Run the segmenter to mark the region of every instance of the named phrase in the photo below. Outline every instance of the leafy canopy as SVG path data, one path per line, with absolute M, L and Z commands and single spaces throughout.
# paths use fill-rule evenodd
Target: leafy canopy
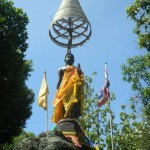
M 142 100 L 142 102 L 144 105 L 145 106 L 149 104 L 150 102 L 150 1 L 148 0 L 135 0 L 135 1 L 132 5 L 127 8 L 127 13 L 130 18 L 135 22 L 135 27 L 133 30 L 134 33 L 138 36 L 138 40 L 137 42 L 139 46 L 139 48 L 145 51 L 144 54 L 139 56 L 136 56 L 127 60 L 127 64 L 122 65 L 122 68 L 123 80 L 128 82 L 132 84 L 132 90 L 136 91 L 136 98 L 137 96 L 138 100 Z
M 31 104 L 33 103 L 34 97 L 33 91 L 27 87 L 26 82 L 32 70 L 32 60 L 26 60 L 25 55 L 26 50 L 28 46 L 27 41 L 28 36 L 27 35 L 26 25 L 28 24 L 28 16 L 24 13 L 22 9 L 16 8 L 13 6 L 13 2 L 6 0 L 1 0 L 0 5 L 0 11 L 1 9 L 0 17 L 0 90 L 1 88 L 0 97 L 0 143 L 7 143 L 11 142 L 12 138 L 20 133 L 25 126 L 27 120 L 31 115 Z

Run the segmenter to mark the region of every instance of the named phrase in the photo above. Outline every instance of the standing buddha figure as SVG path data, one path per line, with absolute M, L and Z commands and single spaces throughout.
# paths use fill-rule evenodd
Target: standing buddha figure
M 74 61 L 74 57 L 73 54 L 69 53 L 67 53 L 65 57 L 65 61 L 66 65 L 63 67 L 59 68 L 58 73 L 59 77 L 57 85 L 57 90 L 55 96 L 53 100 L 54 111 L 53 113 L 52 122 L 56 123 L 57 124 L 61 119 L 68 118 L 77 118 L 82 115 L 83 111 L 84 93 L 84 75 L 80 67 L 80 64 L 77 65 L 77 67 L 73 66 Z

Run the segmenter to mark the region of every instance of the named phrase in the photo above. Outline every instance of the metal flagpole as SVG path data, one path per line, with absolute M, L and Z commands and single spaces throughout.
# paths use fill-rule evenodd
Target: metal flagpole
M 48 97 L 47 99 L 47 107 L 46 120 L 46 129 L 48 132 Z
M 109 117 L 110 119 L 109 123 L 110 121 L 110 125 L 111 139 L 111 144 L 112 150 L 114 150 L 113 136 L 112 122 L 111 110 L 110 105 L 110 94 L 108 95 L 109 109 Z M 106 84 L 108 92 L 109 93 L 110 93 L 109 90 L 110 82 L 109 84 L 108 76 L 107 67 L 107 63 L 105 63 L 105 72 Z
M 112 150 L 114 150 L 113 136 L 112 122 L 111 112 L 110 103 L 110 97 L 109 100 L 109 112 L 110 122 L 110 126 L 111 138 L 111 142 Z
M 46 95 L 46 108 L 47 106 L 46 115 L 46 131 L 48 131 L 48 92 Z M 46 85 L 47 86 L 46 73 L 46 71 L 44 71 L 45 75 Z

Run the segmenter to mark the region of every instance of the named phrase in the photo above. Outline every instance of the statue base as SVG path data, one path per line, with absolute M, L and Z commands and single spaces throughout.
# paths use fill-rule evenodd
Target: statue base
M 72 141 L 75 145 L 77 148 L 81 148 L 83 146 L 89 147 L 89 149 L 93 149 L 93 150 L 96 148 L 92 148 L 90 145 L 90 143 L 88 143 L 87 139 L 82 129 L 76 120 L 69 118 L 64 119 L 60 120 L 56 126 L 56 130 L 57 130 L 63 133 L 65 137 L 66 137 L 72 140 Z

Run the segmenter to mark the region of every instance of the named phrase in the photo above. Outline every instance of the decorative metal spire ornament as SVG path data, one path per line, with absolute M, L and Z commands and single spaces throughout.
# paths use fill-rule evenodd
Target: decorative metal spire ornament
M 62 0 L 62 2 L 58 10 L 51 23 L 51 28 L 53 29 L 49 29 L 49 35 L 53 42 L 62 47 L 68 48 L 68 49 L 67 53 L 71 53 L 71 48 L 74 48 L 82 45 L 88 41 L 90 37 L 92 32 L 90 23 L 84 13 L 82 9 L 78 0 Z

